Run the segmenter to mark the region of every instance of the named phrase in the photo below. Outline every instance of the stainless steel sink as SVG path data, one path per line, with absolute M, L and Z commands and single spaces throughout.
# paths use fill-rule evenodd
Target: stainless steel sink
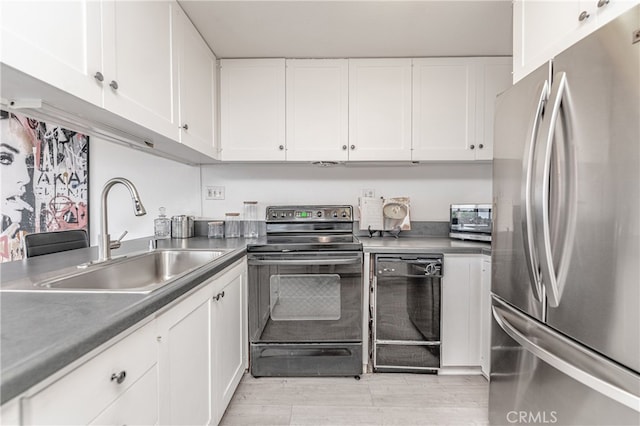
M 156 250 L 137 255 L 113 259 L 107 262 L 90 265 L 83 269 L 51 277 L 47 279 L 24 282 L 17 282 L 2 290 L 17 291 L 47 291 L 130 293 L 149 293 L 219 258 L 231 250 L 214 251 L 208 250 L 181 250 Z

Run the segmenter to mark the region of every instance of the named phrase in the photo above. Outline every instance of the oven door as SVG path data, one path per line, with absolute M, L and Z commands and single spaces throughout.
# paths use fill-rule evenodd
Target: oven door
M 280 253 L 250 253 L 248 257 L 249 272 L 248 289 L 249 313 L 249 330 L 251 343 L 307 343 L 362 342 L 362 252 L 308 252 Z

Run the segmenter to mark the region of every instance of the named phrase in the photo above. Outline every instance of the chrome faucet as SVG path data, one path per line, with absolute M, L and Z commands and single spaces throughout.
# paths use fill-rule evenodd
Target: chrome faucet
M 146 211 L 141 201 L 137 190 L 133 183 L 127 179 L 120 177 L 115 177 L 106 182 L 103 188 L 101 198 L 101 232 L 99 238 L 99 257 L 98 262 L 103 262 L 111 259 L 111 249 L 120 247 L 120 241 L 126 233 L 126 231 L 121 235 L 119 239 L 115 241 L 111 241 L 108 231 L 107 206 L 107 196 L 111 188 L 118 183 L 124 185 L 130 192 L 134 206 L 134 215 L 139 216 L 145 215 Z

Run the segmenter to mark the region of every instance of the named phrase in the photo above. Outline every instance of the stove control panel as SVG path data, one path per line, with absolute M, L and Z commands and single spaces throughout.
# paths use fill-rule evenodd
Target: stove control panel
M 353 215 L 352 206 L 271 206 L 266 208 L 266 221 L 271 222 L 311 222 L 324 221 L 335 222 L 353 222 Z

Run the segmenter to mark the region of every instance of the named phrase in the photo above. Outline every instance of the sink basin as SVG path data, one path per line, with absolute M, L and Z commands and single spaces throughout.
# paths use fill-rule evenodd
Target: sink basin
M 156 250 L 142 254 L 113 259 L 108 262 L 90 265 L 80 271 L 76 270 L 71 273 L 60 275 L 31 284 L 29 289 L 23 284 L 15 287 L 9 290 L 27 291 L 32 290 L 51 290 L 75 292 L 149 293 L 213 261 L 230 251 L 222 251 L 200 250 Z

